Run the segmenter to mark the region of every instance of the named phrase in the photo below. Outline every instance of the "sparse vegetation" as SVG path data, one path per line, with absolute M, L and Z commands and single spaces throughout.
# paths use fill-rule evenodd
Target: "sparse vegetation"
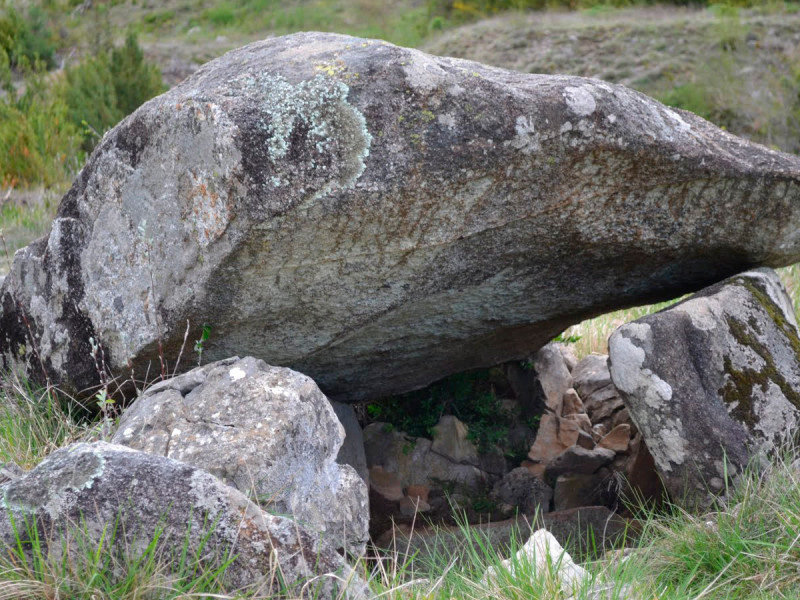
M 495 389 L 495 385 L 507 385 L 498 369 L 482 369 L 453 375 L 424 389 L 368 403 L 366 410 L 367 418 L 373 422 L 380 421 L 389 423 L 393 427 L 411 436 L 432 438 L 433 429 L 443 415 L 454 415 L 468 426 L 468 438 L 478 447 L 479 452 L 487 452 L 493 447 L 505 442 L 509 428 L 514 425 L 516 416 L 504 409 Z M 518 449 L 502 448 L 510 453 Z

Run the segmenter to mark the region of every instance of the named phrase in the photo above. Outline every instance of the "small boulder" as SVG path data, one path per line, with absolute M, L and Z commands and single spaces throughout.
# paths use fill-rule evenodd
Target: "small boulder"
M 800 425 L 800 341 L 793 306 L 774 270 L 760 269 L 740 274 L 704 290 L 670 308 L 620 327 L 609 339 L 611 373 L 674 501 L 688 509 L 708 507 L 726 488 L 725 477 L 735 478 L 752 459 L 760 460 L 794 437 Z
M 386 471 L 382 466 L 376 465 L 369 469 L 369 479 L 370 489 L 384 498 L 389 501 L 400 501 L 404 496 L 401 482 L 395 473 Z
M 498 569 L 507 570 L 511 577 L 515 576 L 515 570 L 520 565 L 529 565 L 533 574 L 546 579 L 553 578 L 555 584 L 563 590 L 565 595 L 575 591 L 591 579 L 591 574 L 582 567 L 578 566 L 550 532 L 543 528 L 535 531 L 514 558 L 504 560 L 496 567 L 490 566 L 484 575 L 483 582 L 488 585 L 497 585 Z M 507 581 L 506 577 L 499 581 Z
M 593 354 L 587 356 L 580 360 L 573 370 L 572 375 L 573 387 L 584 401 L 593 393 L 611 383 L 611 378 L 607 363 L 608 357 L 605 355 L 597 355 Z
M 336 402 L 331 402 L 332 407 L 345 432 L 345 437 L 336 457 L 336 462 L 341 465 L 350 465 L 368 485 L 368 470 L 364 446 L 362 429 L 358 421 L 353 405 Z
M 443 415 L 433 429 L 433 441 L 430 450 L 457 464 L 468 464 L 477 466 L 480 461 L 477 446 L 468 439 L 468 427 L 456 417 L 452 415 Z
M 354 553 L 363 553 L 368 536 L 369 507 L 366 483 L 350 465 L 338 465 L 335 459 L 344 439 L 344 430 L 327 399 L 311 379 L 287 368 L 269 366 L 261 360 L 248 357 L 243 359 L 232 358 L 197 368 L 183 375 L 158 383 L 147 390 L 123 413 L 112 441 L 138 450 L 169 457 L 206 470 L 245 493 L 252 493 L 262 504 L 279 513 L 292 515 Z
M 561 415 L 564 394 L 572 385 L 572 378 L 563 356 L 557 345 L 550 343 L 538 350 L 532 359 L 534 373 L 542 389 L 547 408 L 557 415 Z
M 413 516 L 418 513 L 427 512 L 431 510 L 430 504 L 418 497 L 413 497 L 403 496 L 398 503 L 398 507 L 401 514 L 405 516 Z
M 609 426 L 615 412 L 624 408 L 624 403 L 621 396 L 615 386 L 611 382 L 609 384 L 592 392 L 584 398 L 584 406 L 587 413 L 590 416 L 592 423 L 608 422 Z
M 580 397 L 574 388 L 570 388 L 565 391 L 562 402 L 562 410 L 561 415 L 566 417 L 575 414 L 585 413 L 584 405 Z
M 576 444 L 581 428 L 580 424 L 574 420 L 560 417 L 550 413 L 545 413 L 541 418 L 535 441 L 528 454 L 528 458 L 533 462 L 546 463 L 566 449 Z
M 406 488 L 412 485 L 425 485 L 431 490 L 446 485 L 460 491 L 471 492 L 483 489 L 487 485 L 490 475 L 472 464 L 457 463 L 432 450 L 431 440 L 409 436 L 402 432 L 395 430 L 386 423 L 376 422 L 364 428 L 365 451 L 372 476 L 374 466 L 380 466 L 385 470 L 396 475 L 402 487 Z
M 558 511 L 584 506 L 599 505 L 615 508 L 620 504 L 619 495 L 622 490 L 621 479 L 606 468 L 602 468 L 595 473 L 591 474 L 579 474 L 573 473 L 560 475 L 557 479 L 554 487 L 553 510 Z
M 153 540 L 157 540 L 156 554 L 176 559 L 164 562 L 165 567 L 177 565 L 184 547 L 189 556 L 198 557 L 204 569 L 215 569 L 229 554 L 233 558 L 222 576 L 230 591 L 262 583 L 278 593 L 282 581 L 293 590 L 311 581 L 314 597 L 329 599 L 340 597 L 341 583 L 351 581 L 346 598 L 367 598 L 368 589 L 334 550 L 300 522 L 269 514 L 239 491 L 200 469 L 175 460 L 134 450 L 128 447 L 98 442 L 92 444 L 75 444 L 56 451 L 31 471 L 0 487 L 0 543 L 15 548 L 22 547 L 30 555 L 30 541 L 35 535 L 44 555 L 58 564 L 64 551 L 63 542 L 71 537 L 94 548 L 102 546 L 104 553 L 130 559 L 141 556 Z
M 517 508 L 526 515 L 542 514 L 548 512 L 553 493 L 553 489 L 524 467 L 518 467 L 507 474 L 494 485 L 489 497 L 498 504 L 501 511 L 505 513 L 512 513 Z
M 406 494 L 409 498 L 413 500 L 417 498 L 422 501 L 427 502 L 430 494 L 430 491 L 428 487 L 423 485 L 412 485 L 408 486 Z
M 593 450 L 596 445 L 591 434 L 582 430 L 578 432 L 578 438 L 576 442 L 576 445 L 587 450 Z
M 639 524 L 618 515 L 605 506 L 583 506 L 564 510 L 551 512 L 543 516 L 541 521 L 559 542 L 572 551 L 582 554 L 616 546 L 623 538 L 629 541 L 640 529 Z

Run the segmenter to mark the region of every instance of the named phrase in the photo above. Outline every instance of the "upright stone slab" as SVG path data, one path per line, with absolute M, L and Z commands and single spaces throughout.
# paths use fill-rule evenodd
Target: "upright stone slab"
M 203 353 L 208 361 L 245 354 L 310 375 L 333 401 L 370 399 L 422 387 L 451 373 L 522 358 L 574 322 L 609 309 L 676 296 L 759 264 L 780 265 L 800 261 L 800 159 L 733 137 L 692 114 L 671 109 L 632 90 L 593 79 L 516 73 L 457 59 L 441 58 L 377 41 L 320 33 L 302 33 L 251 44 L 210 62 L 167 93 L 147 103 L 105 136 L 61 203 L 49 236 L 18 252 L 0 293 L 0 353 L 3 366 L 22 356 L 41 377 L 40 361 L 53 383 L 77 392 L 99 383 L 91 339 L 103 348 L 98 357 L 114 377 L 142 376 L 158 363 L 159 347 L 174 362 L 190 320 L 190 340 L 198 339 L 204 322 L 214 329 Z
M 800 411 L 800 339 L 792 305 L 776 274 L 767 268 L 741 274 L 709 288 L 668 309 L 622 326 L 609 338 L 610 372 L 675 502 L 688 508 L 707 507 L 725 488 L 725 476 L 735 478 L 749 462 L 771 453 L 798 434 Z

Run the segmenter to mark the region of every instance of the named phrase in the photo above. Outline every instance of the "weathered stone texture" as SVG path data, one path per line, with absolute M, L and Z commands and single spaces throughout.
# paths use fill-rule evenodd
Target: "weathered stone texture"
M 241 493 L 206 472 L 178 461 L 137 451 L 127 447 L 98 442 L 93 444 L 76 444 L 56 451 L 33 470 L 0 487 L 0 543 L 17 549 L 19 541 L 30 552 L 29 540 L 36 534 L 43 554 L 59 565 L 64 541 L 75 540 L 71 552 L 87 557 L 87 549 L 103 548 L 104 553 L 117 553 L 119 558 L 137 559 L 158 534 L 156 553 L 168 567 L 180 564 L 180 552 L 185 548 L 189 556 L 198 556 L 204 568 L 215 568 L 229 553 L 233 558 L 224 575 L 228 587 L 232 590 L 259 584 L 278 592 L 281 579 L 291 588 L 317 575 L 322 575 L 313 586 L 322 598 L 338 598 L 339 581 L 351 579 L 352 587 L 344 596 L 361 600 L 368 597 L 368 589 L 336 552 L 298 522 L 267 513 Z
M 612 335 L 609 342 L 611 374 L 675 502 L 691 507 L 706 506 L 726 487 L 725 477 L 735 478 L 749 461 L 768 454 L 794 438 L 800 425 L 800 342 L 793 307 L 776 274 L 767 268 L 746 272 L 713 286 L 668 309 L 623 326 Z
M 286 368 L 272 367 L 260 360 L 249 357 L 243 359 L 233 358 L 204 366 L 152 386 L 124 412 L 112 441 L 143 451 L 168 457 L 204 469 L 245 493 L 253 494 L 264 507 L 279 514 L 291 515 L 312 530 L 323 533 L 329 543 L 356 553 L 363 553 L 368 537 L 369 508 L 366 483 L 350 465 L 338 465 L 335 460 L 344 440 L 344 430 L 329 402 L 310 378 Z
M 321 33 L 302 33 L 251 44 L 207 64 L 169 92 L 149 102 L 106 135 L 62 201 L 49 236 L 18 252 L 0 293 L 0 354 L 4 363 L 22 352 L 32 365 L 38 350 L 53 382 L 80 391 L 99 382 L 88 339 L 101 342 L 110 374 L 127 377 L 130 363 L 141 377 L 157 358 L 160 337 L 168 360 L 177 356 L 188 318 L 194 340 L 203 322 L 214 327 L 204 352 L 209 360 L 248 354 L 309 374 L 332 399 L 367 399 L 421 387 L 450 373 L 524 356 L 573 322 L 608 309 L 678 295 L 758 264 L 780 265 L 800 261 L 800 159 L 737 139 L 690 113 L 673 110 L 629 89 L 592 79 L 515 73 L 461 60 L 435 57 L 382 42 Z M 23 313 L 36 336 L 28 341 Z

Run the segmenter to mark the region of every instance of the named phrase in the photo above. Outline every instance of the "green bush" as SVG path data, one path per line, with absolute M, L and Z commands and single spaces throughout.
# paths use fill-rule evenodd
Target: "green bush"
M 475 443 L 480 452 L 486 452 L 506 439 L 509 428 L 515 423 L 515 418 L 504 409 L 501 401 L 494 393 L 495 384 L 503 385 L 504 378 L 498 369 L 484 369 L 452 375 L 424 389 L 375 401 L 366 406 L 369 421 L 384 421 L 396 428 L 414 437 L 431 437 L 433 429 L 442 415 L 454 415 L 467 425 L 469 430 L 468 438 Z M 505 448 L 509 453 L 515 449 Z
M 88 151 L 92 149 L 103 133 L 137 108 L 144 102 L 165 90 L 159 69 L 147 63 L 134 35 L 129 35 L 123 47 L 111 51 L 110 55 L 102 54 L 67 70 L 64 94 L 71 122 L 84 131 L 83 149 Z
M 103 133 L 144 102 L 165 90 L 159 70 L 146 62 L 134 36 L 129 36 L 122 47 L 86 60 L 66 70 L 63 79 L 54 85 L 44 78 L 45 64 L 39 61 L 26 70 L 25 93 L 19 97 L 10 85 L 10 61 L 5 50 L 0 48 L 0 84 L 6 88 L 6 96 L 0 100 L 0 184 L 7 186 L 52 185 L 69 179 L 82 161 L 84 152 L 90 152 Z
M 49 68 L 53 68 L 55 64 L 55 46 L 52 35 L 46 25 L 44 13 L 36 6 L 29 8 L 26 18 L 12 7 L 4 10 L 0 15 L 0 50 L 4 51 L 10 60 L 11 66 L 15 68 L 41 61 Z
M 104 132 L 115 124 L 124 116 L 118 108 L 115 88 L 111 72 L 109 58 L 105 55 L 100 55 L 67 70 L 64 94 L 70 121 L 84 132 L 83 149 L 89 152 Z
M 80 161 L 79 148 L 81 137 L 79 131 L 70 121 L 66 104 L 58 94 L 51 93 L 47 88 L 42 73 L 33 73 L 28 78 L 25 94 L 20 97 L 8 96 L 0 103 L 0 182 L 4 187 L 36 184 L 49 186 L 64 180 Z
M 137 42 L 136 36 L 132 34 L 126 38 L 125 44 L 121 48 L 113 50 L 111 54 L 110 69 L 116 95 L 117 107 L 123 116 L 130 114 L 145 102 L 166 90 L 160 71 L 157 66 L 146 63 L 143 53 Z

